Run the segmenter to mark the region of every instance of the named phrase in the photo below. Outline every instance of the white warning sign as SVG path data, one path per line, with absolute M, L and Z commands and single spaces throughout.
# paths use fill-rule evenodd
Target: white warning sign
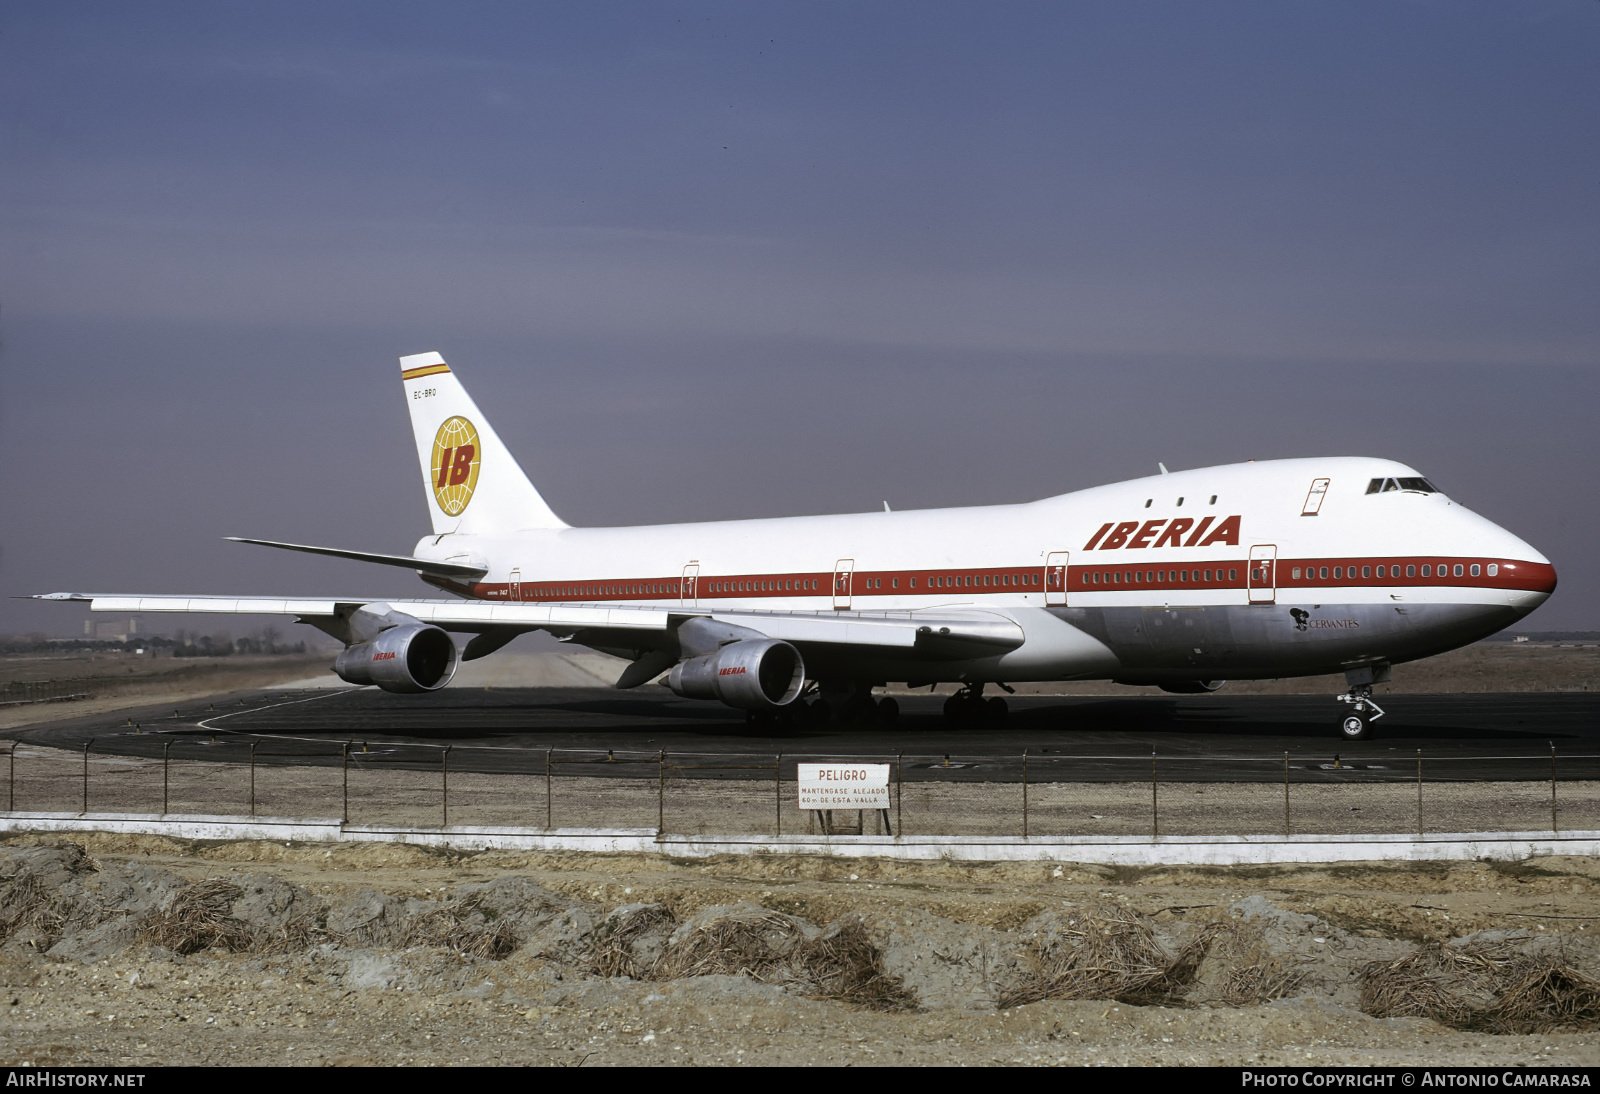
M 889 764 L 831 763 L 799 763 L 798 768 L 799 808 L 816 810 L 831 809 L 883 810 L 889 808 Z

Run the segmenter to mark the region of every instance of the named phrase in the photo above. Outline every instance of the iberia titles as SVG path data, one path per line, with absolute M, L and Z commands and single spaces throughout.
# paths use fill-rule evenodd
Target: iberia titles
M 1145 521 L 1109 522 L 1103 524 L 1085 546 L 1083 550 L 1135 549 L 1173 547 L 1207 547 L 1218 543 L 1235 546 L 1239 545 L 1241 517 L 1234 514 L 1217 523 L 1215 517 L 1208 516 L 1197 522 L 1191 518 L 1153 519 Z

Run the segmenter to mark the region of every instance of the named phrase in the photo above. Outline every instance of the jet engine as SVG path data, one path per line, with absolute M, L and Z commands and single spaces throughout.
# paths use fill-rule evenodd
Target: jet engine
M 687 698 L 717 699 L 733 707 L 748 710 L 769 710 L 785 706 L 798 697 L 805 683 L 805 672 L 802 657 L 794 646 L 779 640 L 762 638 L 733 641 L 720 646 L 710 653 L 682 660 L 672 668 L 667 680 L 668 688 Z
M 1190 681 L 1169 681 L 1158 684 L 1162 691 L 1174 694 L 1204 694 L 1214 692 L 1220 689 L 1228 681 L 1222 680 L 1194 680 Z
M 350 645 L 336 659 L 332 669 L 340 678 L 352 684 L 377 686 L 388 692 L 415 693 L 437 690 L 449 683 L 458 665 L 458 655 L 453 641 L 443 629 L 414 620 L 386 627 L 369 640 Z

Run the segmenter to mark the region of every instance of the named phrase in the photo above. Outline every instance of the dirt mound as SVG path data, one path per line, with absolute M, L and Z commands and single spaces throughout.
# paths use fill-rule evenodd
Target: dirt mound
M 1376 1017 L 1422 1016 L 1452 1028 L 1500 1033 L 1545 1033 L 1560 1030 L 1592 1030 L 1600 1027 L 1600 984 L 1573 966 L 1566 955 L 1528 952 L 1517 944 L 1529 940 L 1506 937 L 1460 944 L 1428 944 L 1395 961 L 1370 963 L 1359 970 L 1362 1010 Z
M 1149 918 L 1115 905 L 1081 911 L 1062 923 L 1058 921 L 1041 930 L 1037 929 L 1024 950 L 1022 966 L 1016 978 L 999 992 L 996 1003 L 1003 1008 L 1052 999 L 1098 999 L 1141 1004 L 1178 1002 L 1194 979 L 1216 935 L 1224 927 L 1209 923 L 1192 932 L 1190 939 L 1173 949 L 1163 943 Z
M 661 981 L 710 976 L 741 976 L 782 986 L 811 998 L 833 1000 L 880 1010 L 906 1009 L 915 1005 L 915 997 L 900 978 L 886 971 L 882 951 L 859 920 L 849 916 L 820 929 L 801 918 L 749 904 L 707 907 L 682 924 L 663 905 L 633 905 L 616 908 L 602 923 L 595 937 L 590 967 L 597 975 Z

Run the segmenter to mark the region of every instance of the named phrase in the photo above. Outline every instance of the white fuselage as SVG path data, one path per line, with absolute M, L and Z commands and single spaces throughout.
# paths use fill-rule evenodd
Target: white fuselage
M 1013 680 L 1107 677 L 1138 683 L 1193 678 L 1283 676 L 1334 671 L 1357 663 L 1406 661 L 1474 641 L 1526 615 L 1546 599 L 1556 583 L 1550 562 L 1522 540 L 1441 494 L 1391 485 L 1423 481 L 1417 471 L 1392 461 L 1344 457 L 1253 462 L 1158 475 L 1017 505 L 614 528 L 556 528 L 482 535 L 432 534 L 417 544 L 418 558 L 474 560 L 489 571 L 479 583 L 433 582 L 467 597 L 497 602 L 651 604 L 717 610 L 868 612 L 981 611 L 1015 620 L 1028 635 L 1022 648 L 998 657 L 946 666 L 943 678 Z M 909 678 L 928 669 L 884 663 L 859 668 L 863 677 Z M 858 671 L 840 663 L 827 671 L 848 674 Z

